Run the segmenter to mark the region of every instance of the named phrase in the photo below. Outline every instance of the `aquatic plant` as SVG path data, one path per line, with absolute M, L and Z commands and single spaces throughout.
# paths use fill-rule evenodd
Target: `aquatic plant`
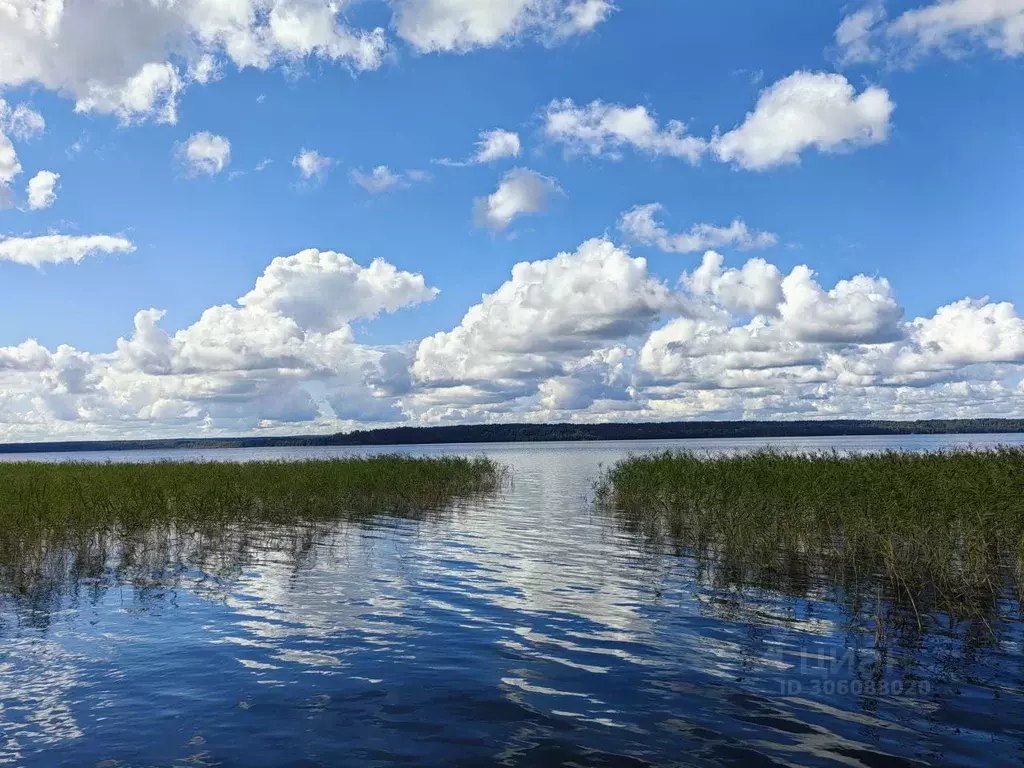
M 183 525 L 208 523 L 219 520 L 265 522 L 349 518 L 382 512 L 410 514 L 437 508 L 459 498 L 496 490 L 504 480 L 505 470 L 491 459 L 455 457 L 418 458 L 396 455 L 294 462 L 190 463 L 169 461 L 137 464 L 37 463 L 0 463 L 0 529 L 7 534 L 37 528 L 101 528 L 105 526 L 137 526 L 172 520 Z
M 455 503 L 498 490 L 506 481 L 508 470 L 490 459 L 454 457 L 418 458 L 396 455 L 294 462 L 205 463 L 165 462 L 135 464 L 41 463 L 0 463 L 0 597 L 7 591 L 39 598 L 66 583 L 68 573 L 98 578 L 111 568 L 138 575 L 186 562 L 218 573 L 224 565 L 211 562 L 229 542 L 281 537 L 283 531 L 307 541 L 314 531 L 333 530 L 334 523 L 358 523 L 383 515 L 418 519 L 450 507 Z
M 892 452 L 864 454 L 815 453 L 796 455 L 767 450 L 735 455 L 707 455 L 679 451 L 627 458 L 605 471 L 596 484 L 597 503 L 615 512 L 623 526 L 647 538 L 665 541 L 729 574 L 738 582 L 769 584 L 795 576 L 818 579 L 824 576 L 845 587 L 883 581 L 889 598 L 908 602 L 915 613 L 940 605 L 957 612 L 980 610 L 1022 583 L 1024 572 L 1024 448 L 1002 448 L 993 450 L 928 453 Z

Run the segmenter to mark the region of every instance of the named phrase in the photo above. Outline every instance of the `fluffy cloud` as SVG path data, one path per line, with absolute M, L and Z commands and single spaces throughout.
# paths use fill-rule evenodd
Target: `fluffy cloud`
M 639 353 L 638 371 L 650 409 L 664 418 L 673 413 L 709 412 L 749 417 L 783 416 L 874 417 L 885 415 L 900 418 L 959 417 L 1024 413 L 1024 404 L 999 379 L 1009 373 L 990 370 L 995 362 L 1024 362 L 1020 347 L 1024 337 L 1012 306 L 967 301 L 939 309 L 934 316 L 899 325 L 883 285 L 868 286 L 866 277 L 842 282 L 830 291 L 809 285 L 811 270 L 801 266 L 787 279 L 802 285 L 799 298 L 788 293 L 774 312 L 737 323 L 734 316 L 725 313 L 696 320 L 682 317 L 653 332 Z M 934 336 L 951 330 L 949 323 L 967 321 L 967 328 L 951 336 L 966 340 L 966 334 L 984 324 L 991 343 L 973 347 L 946 336 L 938 346 Z M 807 323 L 786 309 L 790 301 L 817 318 Z M 694 403 L 694 391 L 716 393 L 712 399 Z M 840 323 L 854 323 L 848 332 L 840 332 Z M 1019 380 L 1024 368 L 1010 374 Z M 822 331 L 826 321 L 835 324 Z
M 54 234 L 34 237 L 16 237 L 0 239 L 0 262 L 7 261 L 22 265 L 40 267 L 46 264 L 70 263 L 80 263 L 84 258 L 97 254 L 130 253 L 136 248 L 130 241 L 122 237 L 103 235 L 79 236 Z
M 496 191 L 485 198 L 479 198 L 475 201 L 474 214 L 477 225 L 497 231 L 504 230 L 517 218 L 523 215 L 543 213 L 552 198 L 563 193 L 555 180 L 526 168 L 517 168 L 508 172 L 502 179 Z
M 422 340 L 417 351 L 413 371 L 416 380 L 427 384 L 466 383 L 481 387 L 484 382 L 529 379 L 563 374 L 565 363 L 589 355 L 612 342 L 643 334 L 662 313 L 678 307 L 680 302 L 664 284 L 649 274 L 645 259 L 635 258 L 606 240 L 590 240 L 573 253 L 561 253 L 553 259 L 515 264 L 511 278 L 495 292 L 484 296 L 482 302 L 469 309 L 458 328 Z
M 421 275 L 404 272 L 380 260 L 363 267 L 340 253 L 310 250 L 272 261 L 248 292 L 232 303 L 208 308 L 196 322 L 172 333 L 161 327 L 163 312 L 151 308 L 136 314 L 133 331 L 117 341 L 113 352 L 85 352 L 61 345 L 52 351 L 31 340 L 0 349 L 0 438 L 9 440 L 85 436 L 305 431 L 383 422 L 510 421 L 716 418 L 877 417 L 913 418 L 1024 415 L 1024 321 L 1011 304 L 966 298 L 907 321 L 886 279 L 856 275 L 825 286 L 806 265 L 785 273 L 759 257 L 730 267 L 719 253 L 711 252 L 674 287 L 650 273 L 646 262 L 604 239 L 584 242 L 576 251 L 516 265 L 507 281 L 470 308 L 456 327 L 406 345 L 379 347 L 359 343 L 352 323 L 429 301 L 436 293 Z M 3 240 L 0 255 L 13 248 Z
M 545 135 L 550 140 L 564 144 L 570 152 L 618 159 L 626 147 L 652 155 L 682 158 L 694 164 L 709 152 L 717 159 L 747 170 L 759 171 L 799 161 L 802 153 L 811 148 L 824 152 L 839 152 L 886 141 L 891 128 L 890 120 L 895 107 L 885 89 L 873 85 L 857 95 L 853 86 L 841 75 L 798 71 L 765 89 L 743 123 L 725 134 L 717 133 L 709 140 L 689 135 L 683 121 L 671 120 L 663 128 L 645 106 L 628 107 L 596 101 L 584 107 L 577 106 L 571 99 L 555 100 L 548 106 L 545 118 Z
M 636 394 L 632 387 L 632 371 L 636 351 L 621 344 L 600 349 L 573 363 L 566 365 L 564 375 L 554 376 L 541 382 L 537 389 L 536 399 L 540 409 L 549 413 L 584 412 L 595 415 L 608 411 L 626 412 L 631 411 L 639 412 L 642 406 L 632 397 Z
M 915 319 L 907 325 L 902 343 L 878 346 L 871 354 L 856 358 L 834 354 L 829 361 L 829 366 L 839 380 L 853 386 L 867 386 L 874 385 L 926 387 L 937 383 L 941 384 L 975 373 L 983 376 L 992 365 L 1016 367 L 1024 364 L 1024 321 L 1011 303 L 992 303 L 986 300 L 965 299 L 938 309 L 933 316 Z
M 704 254 L 700 267 L 691 274 L 684 273 L 681 282 L 695 297 L 708 297 L 729 312 L 744 312 L 752 314 L 775 314 L 784 297 L 782 288 L 783 276 L 778 268 L 762 259 L 752 259 L 746 262 L 742 268 L 723 270 L 724 257 L 716 252 L 710 251 Z
M 763 318 L 758 317 L 744 325 L 733 325 L 727 314 L 707 319 L 677 318 L 650 334 L 639 353 L 638 367 L 648 396 L 656 400 L 671 399 L 690 389 L 757 390 L 780 385 L 819 383 L 825 379 L 814 370 L 822 355 L 818 348 L 788 339 Z
M 187 141 L 177 144 L 175 148 L 176 153 L 189 175 L 196 176 L 204 174 L 212 176 L 221 172 L 230 162 L 231 148 L 230 141 L 224 137 L 205 131 L 191 135 Z
M 60 174 L 45 170 L 39 172 L 28 182 L 27 193 L 29 208 L 36 210 L 48 208 L 53 205 L 56 200 L 56 186 L 60 178 Z
M 379 194 L 394 188 L 408 185 L 402 174 L 393 172 L 386 164 L 375 167 L 369 174 L 356 170 L 351 171 L 352 180 L 361 187 L 371 194 Z
M 881 8 L 874 6 L 859 10 L 845 17 L 835 33 L 841 63 L 874 62 L 884 57 L 905 63 L 935 51 L 955 57 L 979 46 L 1013 57 L 1024 55 L 1024 0 L 939 0 L 930 4 L 909 10 L 889 22 Z
M 934 315 L 906 322 L 887 280 L 859 275 L 823 288 L 809 267 L 799 265 L 787 275 L 760 258 L 726 269 L 722 255 L 710 251 L 693 273 L 683 275 L 678 293 L 648 274 L 645 262 L 601 239 L 550 260 L 516 265 L 511 280 L 470 310 L 457 328 L 422 340 L 416 353 L 406 409 L 421 421 L 550 420 L 892 416 L 900 418 L 1024 414 L 1021 380 L 1024 375 L 1024 323 L 1011 305 L 968 300 L 940 308 Z
M 100 82 L 89 82 L 86 90 L 76 100 L 76 112 L 98 112 L 116 115 L 124 126 L 148 118 L 157 122 L 172 124 L 177 123 L 178 94 L 184 89 L 185 83 L 176 68 L 168 62 L 147 62 L 138 71 L 117 84 L 107 84 Z
M 688 135 L 685 124 L 677 120 L 670 121 L 663 129 L 644 106 L 628 107 L 595 101 L 586 106 L 578 106 L 570 99 L 554 100 L 547 108 L 544 131 L 548 139 L 565 144 L 570 151 L 598 156 L 605 154 L 618 159 L 622 149 L 629 147 L 649 154 L 683 158 L 695 164 L 707 149 L 707 144 L 704 140 Z
M 655 246 L 664 252 L 689 253 L 703 251 L 711 248 L 731 246 L 743 250 L 770 248 L 778 243 L 778 236 L 769 232 L 750 230 L 742 219 L 736 219 L 727 227 L 718 227 L 708 224 L 695 224 L 688 233 L 673 234 L 655 219 L 655 215 L 663 210 L 662 204 L 654 203 L 636 207 L 623 214 L 619 221 L 619 228 L 627 238 L 638 243 Z
M 381 312 L 394 312 L 401 308 L 431 300 L 436 296 L 438 290 L 427 287 L 422 275 L 403 272 L 381 259 L 374 260 L 369 267 L 362 267 L 344 254 L 307 250 L 287 258 L 278 258 L 271 262 L 252 290 L 238 300 L 238 304 L 248 309 L 277 313 L 293 320 L 304 328 L 319 332 L 327 332 L 341 328 L 356 318 L 373 318 Z
M 486 163 L 500 159 L 518 157 L 521 151 L 521 143 L 518 134 L 500 129 L 482 133 L 477 146 L 477 152 L 471 160 L 475 163 Z
M 499 129 L 481 132 L 479 140 L 476 144 L 476 152 L 465 161 L 456 161 L 448 159 L 436 161 L 443 165 L 459 167 L 489 163 L 502 159 L 519 157 L 522 148 L 520 138 L 517 133 Z
M 926 50 L 947 49 L 961 39 L 978 40 L 990 48 L 1012 56 L 1024 55 L 1024 1 L 1016 0 L 941 0 L 934 4 L 906 12 L 893 21 L 888 31 L 891 35 L 912 37 L 919 48 Z
M 176 123 L 181 93 L 191 85 L 215 81 L 225 64 L 265 70 L 278 65 L 293 66 L 308 58 L 341 63 L 359 72 L 378 68 L 390 48 L 383 28 L 356 29 L 343 20 L 351 0 L 185 0 L 169 3 L 134 0 L 114 5 L 102 0 L 6 0 L 0 10 L 0 88 L 37 84 L 73 98 L 78 111 L 114 114 L 124 125 L 145 120 Z M 397 33 L 419 51 L 466 51 L 474 48 L 508 44 L 528 36 L 550 42 L 591 31 L 614 10 L 609 0 L 513 0 L 497 3 L 486 0 L 391 0 Z
M 822 152 L 835 152 L 883 142 L 888 138 L 894 105 L 885 89 L 873 85 L 858 94 L 846 78 L 837 74 L 796 72 L 766 89 L 760 96 L 753 112 L 749 113 L 742 125 L 713 139 L 711 147 L 718 159 L 749 170 L 763 170 L 799 161 L 801 153 L 812 147 Z
M 36 84 L 72 98 L 78 111 L 114 114 L 124 125 L 145 120 L 176 123 L 181 93 L 191 85 L 215 81 L 226 65 L 265 70 L 278 65 L 293 67 L 309 58 L 340 63 L 358 72 L 378 68 L 390 49 L 383 27 L 357 29 L 344 20 L 352 0 L 183 0 L 171 3 L 136 0 L 113 4 L 103 0 L 5 0 L 0 7 L 0 89 Z M 529 37 L 549 43 L 593 30 L 614 10 L 609 0 L 390 0 L 396 32 L 419 51 L 460 51 L 506 44 Z
M 911 335 L 914 340 L 915 354 L 925 355 L 941 365 L 956 367 L 979 363 L 1024 363 L 1024 321 L 1009 302 L 993 303 L 986 300 L 965 299 L 939 309 L 933 317 L 925 319 L 917 318 L 911 325 Z
M 904 313 L 893 296 L 890 284 L 886 279 L 858 275 L 851 279 L 839 281 L 835 287 L 826 292 L 814 279 L 814 273 L 808 266 L 797 266 L 781 283 L 784 300 L 777 309 L 786 329 L 793 338 L 802 341 L 872 344 L 896 340 L 901 334 L 900 322 Z
M 298 169 L 303 180 L 309 181 L 314 179 L 320 181 L 326 178 L 327 172 L 334 162 L 332 158 L 324 156 L 315 150 L 302 149 L 292 162 L 293 167 Z M 257 171 L 264 168 L 257 167 Z
M 280 62 L 296 62 L 312 55 L 323 60 L 343 62 L 359 71 L 379 67 L 387 48 L 383 29 L 355 30 L 346 26 L 338 15 L 344 5 L 323 0 L 186 0 L 174 3 L 158 3 L 134 0 L 113 5 L 103 0 L 6 0 L 0 19 L 0 87 L 36 84 L 74 98 L 77 111 L 115 114 L 125 123 L 148 119 L 171 123 L 176 122 L 179 95 L 191 82 L 203 83 L 212 80 L 222 60 L 241 68 L 252 67 L 266 69 Z
M 10 199 L 9 185 L 22 170 L 11 136 L 23 140 L 29 140 L 41 134 L 45 128 L 45 121 L 40 114 L 23 104 L 12 107 L 0 97 L 0 209 L 6 207 Z
M 609 0 L 572 0 L 565 9 L 565 17 L 561 23 L 556 29 L 556 33 L 560 36 L 589 32 L 607 19 L 615 8 Z
M 0 187 L 7 187 L 14 178 L 21 173 L 22 167 L 18 158 L 16 150 L 9 137 L 0 129 Z
M 29 340 L 17 346 L 9 347 L 0 347 L 0 371 L 39 371 L 46 367 L 50 358 L 49 351 L 33 340 Z
M 786 277 L 774 266 L 761 259 L 750 259 L 739 269 L 722 269 L 724 259 L 721 254 L 711 251 L 704 255 L 701 266 L 691 274 L 684 274 L 681 283 L 695 296 L 708 298 L 730 313 L 743 312 L 765 317 L 790 340 L 808 342 L 875 344 L 895 340 L 902 335 L 901 323 L 903 314 L 886 279 L 860 275 L 838 282 L 831 290 L 825 291 L 816 280 L 813 270 L 804 265 L 797 266 Z
M 835 34 L 836 45 L 839 53 L 839 62 L 844 65 L 877 61 L 883 54 L 873 43 L 872 38 L 875 28 L 885 17 L 884 10 L 879 5 L 859 10 L 845 17 L 837 28 Z
M 422 52 L 449 51 L 463 52 L 476 48 L 507 44 L 527 36 L 537 37 L 549 41 L 588 32 L 607 18 L 614 8 L 610 0 L 504 0 L 498 3 L 487 0 L 390 0 L 395 12 L 395 25 L 400 36 Z
M 351 420 L 399 422 L 407 418 L 395 399 L 403 373 L 408 381 L 408 360 L 397 350 L 360 345 L 350 324 L 433 299 L 437 291 L 427 286 L 421 275 L 404 272 L 379 259 L 364 268 L 343 254 L 310 250 L 273 260 L 250 291 L 233 303 L 208 308 L 196 322 L 173 333 L 159 327 L 165 313 L 153 308 L 136 313 L 133 332 L 117 341 L 113 353 L 87 353 L 63 345 L 52 352 L 33 341 L 0 349 L 0 439 L 28 439 L 61 435 L 124 435 L 174 432 L 276 430 L 295 431 L 299 425 L 338 428 Z
M 118 352 L 113 364 L 121 371 L 139 371 L 151 375 L 197 376 L 220 373 L 232 380 L 232 386 L 242 386 L 248 372 L 271 372 L 265 375 L 299 379 L 361 373 L 363 366 L 379 354 L 355 344 L 350 322 L 359 319 L 367 319 L 433 299 L 437 291 L 426 286 L 423 276 L 400 271 L 381 259 L 364 268 L 343 254 L 310 249 L 288 257 L 276 258 L 257 280 L 253 289 L 238 299 L 236 304 L 211 307 L 194 324 L 170 336 L 157 326 L 164 313 L 150 309 L 137 314 L 133 336 L 118 341 Z
M 6 128 L 15 138 L 25 141 L 38 137 L 45 131 L 46 122 L 41 114 L 24 104 L 19 104 L 10 111 L 6 118 Z M 3 111 L 3 107 L 0 107 L 0 115 Z

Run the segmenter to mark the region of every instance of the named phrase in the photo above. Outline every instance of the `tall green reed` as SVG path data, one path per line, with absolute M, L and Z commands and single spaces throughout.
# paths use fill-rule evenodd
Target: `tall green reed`
M 0 530 L 11 532 L 36 527 L 126 525 L 168 520 L 196 523 L 225 519 L 267 521 L 360 516 L 382 512 L 408 513 L 441 506 L 463 496 L 491 492 L 502 484 L 505 471 L 491 459 L 454 457 L 423 458 L 391 455 L 297 462 L 204 463 L 160 462 L 144 464 L 28 463 L 0 463 Z
M 607 470 L 596 483 L 596 501 L 616 513 L 624 526 L 647 538 L 671 542 L 680 549 L 730 570 L 738 580 L 770 582 L 801 572 L 808 578 L 826 578 L 843 585 L 883 581 L 890 596 L 909 602 L 914 611 L 937 604 L 956 611 L 972 610 L 1022 585 L 1024 557 L 1024 448 L 1002 448 L 994 450 L 929 453 L 890 452 L 846 455 L 836 453 L 786 454 L 771 449 L 726 457 L 674 452 L 628 458 Z

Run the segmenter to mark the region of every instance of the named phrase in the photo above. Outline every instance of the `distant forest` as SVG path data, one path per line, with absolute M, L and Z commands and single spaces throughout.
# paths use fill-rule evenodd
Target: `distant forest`
M 384 446 L 467 443 L 697 439 L 875 435 L 1010 433 L 1024 432 L 1024 419 L 970 419 L 964 420 L 893 421 L 869 420 L 690 422 L 579 424 L 490 424 L 432 427 L 401 427 L 325 435 L 265 437 L 55 442 L 43 442 L 0 445 L 0 453 L 13 453 L 158 449 L 351 446 L 361 445 Z

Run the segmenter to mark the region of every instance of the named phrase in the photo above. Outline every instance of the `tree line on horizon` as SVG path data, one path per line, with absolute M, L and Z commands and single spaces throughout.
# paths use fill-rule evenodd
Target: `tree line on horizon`
M 1024 433 L 1024 419 L 989 419 L 899 421 L 891 420 L 742 421 L 557 424 L 475 424 L 426 427 L 396 427 L 322 435 L 237 437 L 233 438 L 181 438 L 142 440 L 67 441 L 0 444 L 0 453 L 92 450 L 90 451 L 156 449 L 289 447 L 371 446 L 468 443 L 702 439 L 725 438 L 806 437 L 933 434 Z

